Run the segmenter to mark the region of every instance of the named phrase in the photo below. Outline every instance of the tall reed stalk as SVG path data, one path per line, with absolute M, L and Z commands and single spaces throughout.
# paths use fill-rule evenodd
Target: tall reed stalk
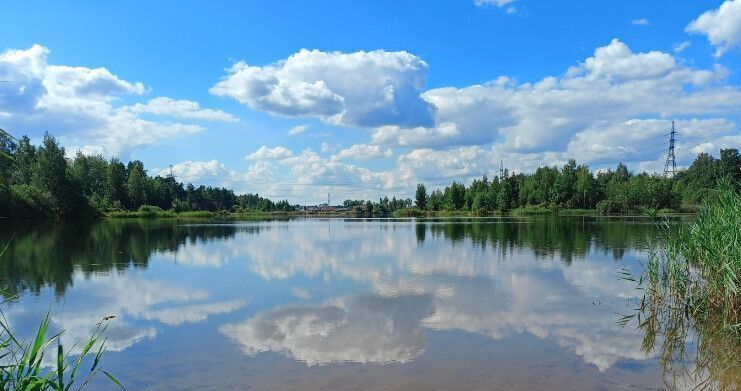
M 639 328 L 644 331 L 643 349 L 648 354 L 656 350 L 669 388 L 686 387 L 704 389 L 737 389 L 741 384 L 741 295 L 739 288 L 741 281 L 741 196 L 730 181 L 724 180 L 708 199 L 693 223 L 673 231 L 668 224 L 663 225 L 668 233 L 666 247 L 651 252 L 639 278 L 635 279 L 626 271 L 622 277 L 635 282 L 644 293 L 636 312 L 623 317 L 619 323 L 626 324 L 637 318 Z M 677 384 L 679 378 L 684 384 Z

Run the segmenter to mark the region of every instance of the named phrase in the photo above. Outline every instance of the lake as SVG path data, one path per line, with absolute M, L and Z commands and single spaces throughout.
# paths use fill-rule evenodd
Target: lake
M 632 312 L 640 295 L 634 284 L 619 277 L 623 268 L 638 273 L 650 243 L 659 240 L 657 224 L 646 219 L 610 218 L 410 220 L 398 219 L 343 219 L 337 218 L 211 223 L 164 220 L 126 220 L 55 222 L 0 221 L 0 244 L 11 243 L 0 264 L 0 279 L 6 291 L 3 313 L 13 328 L 28 339 L 45 313 L 51 311 L 54 329 L 65 330 L 65 346 L 84 338 L 92 326 L 106 316 L 115 315 L 108 330 L 108 348 L 103 364 L 132 390 L 211 389 L 299 390 L 566 389 L 654 389 L 663 387 L 665 379 L 655 351 L 642 349 L 644 334 L 633 325 L 619 326 L 620 316 Z M 94 389 L 114 389 L 102 375 L 93 383 Z

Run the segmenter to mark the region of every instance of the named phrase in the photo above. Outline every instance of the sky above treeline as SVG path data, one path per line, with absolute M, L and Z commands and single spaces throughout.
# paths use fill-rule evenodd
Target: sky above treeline
M 496 176 L 501 165 L 514 172 L 529 172 L 541 165 L 560 165 L 573 158 L 597 171 L 624 162 L 633 170 L 662 172 L 672 120 L 677 128 L 677 164 L 686 167 L 697 153 L 741 146 L 741 1 L 590 1 L 482 0 L 421 1 L 319 1 L 189 1 L 167 2 L 134 1 L 0 2 L 0 127 L 17 136 L 26 134 L 38 143 L 46 130 L 57 136 L 72 157 L 78 152 L 142 160 L 151 175 L 173 172 L 180 181 L 228 188 L 301 203 L 318 203 L 327 199 L 375 199 L 381 195 L 410 197 L 419 181 L 432 188 L 487 175 Z

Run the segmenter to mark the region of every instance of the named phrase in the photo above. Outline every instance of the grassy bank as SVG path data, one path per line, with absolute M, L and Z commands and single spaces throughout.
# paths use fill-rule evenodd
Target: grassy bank
M 176 212 L 172 210 L 164 210 L 156 206 L 144 205 L 136 211 L 130 211 L 120 210 L 107 212 L 105 216 L 109 218 L 167 218 L 190 219 L 211 219 L 215 218 L 224 219 L 248 219 L 274 217 L 293 216 L 299 216 L 304 213 L 296 212 L 272 211 L 271 212 L 261 211 L 248 211 L 232 212 L 222 211 L 218 212 L 204 211 L 190 211 Z

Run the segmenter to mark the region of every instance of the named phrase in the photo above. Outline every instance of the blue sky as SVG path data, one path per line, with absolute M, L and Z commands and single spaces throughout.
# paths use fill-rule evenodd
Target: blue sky
M 512 170 L 527 171 L 544 164 L 561 164 L 571 156 L 597 169 L 624 161 L 632 168 L 659 172 L 663 167 L 662 148 L 671 120 L 676 120 L 681 134 L 679 165 L 686 165 L 697 152 L 741 145 L 738 122 L 741 111 L 741 1 L 607 1 L 460 0 L 447 1 L 117 2 L 0 2 L 0 80 L 11 81 L 0 84 L 0 126 L 14 134 L 28 134 L 37 140 L 46 129 L 57 135 L 73 154 L 75 150 L 143 161 L 152 174 L 173 165 L 179 179 L 302 202 L 319 202 L 328 191 L 341 198 L 374 198 L 381 194 L 408 197 L 419 180 L 434 188 L 455 179 L 463 181 L 498 171 L 500 159 Z

